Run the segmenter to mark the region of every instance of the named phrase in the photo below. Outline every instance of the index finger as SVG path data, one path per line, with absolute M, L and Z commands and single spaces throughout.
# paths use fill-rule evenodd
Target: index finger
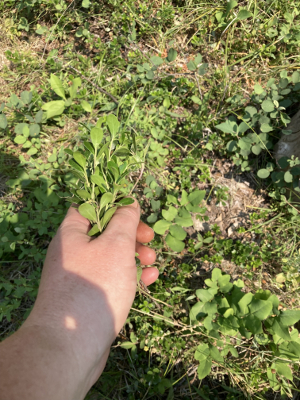
M 142 243 L 147 243 L 154 239 L 154 233 L 153 229 L 148 226 L 148 225 L 141 221 L 140 221 L 137 228 L 136 239 L 137 242 Z

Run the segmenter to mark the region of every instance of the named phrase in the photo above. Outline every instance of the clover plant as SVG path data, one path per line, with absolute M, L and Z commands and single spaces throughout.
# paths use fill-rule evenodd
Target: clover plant
M 265 354 L 265 358 L 261 356 L 259 362 L 252 360 L 251 364 L 256 363 L 256 368 L 259 368 L 269 382 L 270 387 L 275 391 L 279 389 L 289 389 L 289 381 L 293 381 L 293 368 L 299 368 L 300 346 L 300 339 L 298 330 L 292 327 L 300 320 L 300 310 L 280 310 L 278 297 L 267 290 L 258 290 L 255 294 L 243 292 L 244 283 L 240 278 L 232 283 L 230 275 L 223 275 L 220 269 L 215 268 L 210 279 L 205 280 L 206 288 L 197 290 L 196 295 L 199 301 L 190 309 L 190 320 L 192 324 L 201 326 L 201 330 L 204 334 L 202 343 L 196 348 L 195 359 L 199 361 L 198 374 L 199 379 L 205 378 L 210 372 L 213 366 L 224 365 L 230 365 L 232 357 L 241 358 L 247 349 L 260 354 Z
M 160 235 L 164 235 L 167 230 L 168 233 L 165 239 L 166 243 L 173 251 L 180 252 L 184 249 L 185 245 L 184 241 L 188 233 L 182 228 L 193 226 L 193 222 L 191 213 L 199 213 L 203 214 L 206 212 L 206 208 L 198 206 L 205 197 L 206 191 L 204 190 L 194 190 L 189 194 L 184 190 L 182 190 L 180 199 L 172 195 L 167 195 L 167 202 L 168 208 L 162 210 L 162 215 L 163 219 L 157 221 L 153 227 L 154 231 Z

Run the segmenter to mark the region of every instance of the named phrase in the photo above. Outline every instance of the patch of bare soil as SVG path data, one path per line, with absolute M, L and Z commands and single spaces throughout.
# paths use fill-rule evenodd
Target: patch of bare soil
M 245 226 L 249 223 L 249 217 L 255 208 L 263 208 L 268 206 L 265 193 L 257 194 L 255 189 L 250 186 L 250 183 L 238 177 L 227 178 L 223 176 L 217 176 L 214 182 L 214 186 L 217 191 L 219 187 L 228 189 L 227 195 L 228 197 L 226 201 L 221 201 L 218 203 L 215 197 L 207 206 L 207 215 L 209 218 L 209 222 L 201 222 L 194 216 L 193 218 L 195 230 L 206 232 L 211 229 L 212 225 L 217 224 L 220 228 L 222 235 L 228 237 L 235 238 L 235 233 L 238 228 Z

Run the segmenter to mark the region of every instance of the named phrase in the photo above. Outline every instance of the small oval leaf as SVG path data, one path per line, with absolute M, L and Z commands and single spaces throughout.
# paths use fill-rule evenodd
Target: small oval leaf
M 79 213 L 84 217 L 93 222 L 96 222 L 97 220 L 95 209 L 91 204 L 85 203 L 81 205 L 80 205 L 78 209 Z

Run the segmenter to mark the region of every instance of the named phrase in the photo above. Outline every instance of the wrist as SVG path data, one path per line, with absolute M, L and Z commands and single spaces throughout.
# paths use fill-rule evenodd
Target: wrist
M 71 345 L 54 329 L 47 327 L 31 325 L 33 326 L 23 326 L 14 334 L 0 344 L 0 383 L 1 389 L 0 400 L 16 400 L 20 398 L 27 400 L 37 400 L 42 398 L 45 400 L 74 400 L 83 399 L 89 388 L 86 384 L 85 380 L 87 377 L 81 369 Z

